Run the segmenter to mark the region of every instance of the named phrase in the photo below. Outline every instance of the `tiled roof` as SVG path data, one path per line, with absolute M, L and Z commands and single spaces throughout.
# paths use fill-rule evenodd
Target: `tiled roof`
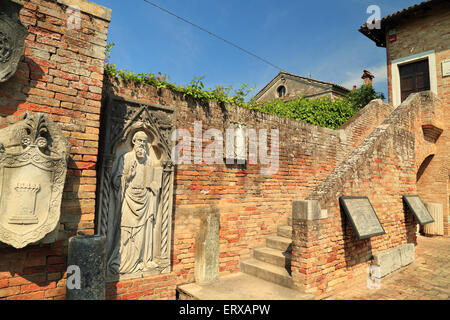
M 448 2 L 448 0 L 427 0 L 429 1 L 424 1 L 393 13 L 384 17 L 380 20 L 381 24 L 381 29 L 370 29 L 366 23 L 360 27 L 359 31 L 372 40 L 380 47 L 386 47 L 386 26 L 400 19 L 414 14 L 420 11 L 428 9 L 433 5 L 444 2 Z
M 322 84 L 329 85 L 333 87 L 341 90 L 345 92 L 349 92 L 350 90 L 344 87 L 337 84 L 323 81 L 305 77 L 300 76 L 290 73 L 284 71 L 280 71 L 278 75 L 274 78 L 262 89 L 256 94 L 254 98 L 258 99 L 261 95 L 265 93 L 278 79 L 282 75 L 287 75 L 292 77 Z

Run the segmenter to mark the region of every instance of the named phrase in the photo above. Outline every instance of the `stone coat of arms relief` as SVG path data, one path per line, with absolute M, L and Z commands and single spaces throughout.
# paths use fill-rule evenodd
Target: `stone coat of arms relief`
M 171 143 L 167 138 L 172 127 L 174 118 L 173 111 L 159 109 L 154 106 L 143 105 L 110 99 L 106 108 L 109 110 L 105 126 L 106 131 L 103 149 L 98 208 L 99 213 L 98 228 L 99 234 L 107 236 L 107 273 L 109 277 L 128 276 L 145 273 L 158 274 L 170 272 L 170 250 L 173 186 L 173 164 L 171 160 Z
M 57 231 L 60 218 L 60 211 L 62 196 L 67 170 L 67 165 L 70 149 L 70 144 L 55 123 L 45 114 L 31 114 L 26 113 L 21 121 L 4 129 L 0 130 L 0 241 L 16 248 L 22 248 L 30 244 L 40 242 L 48 243 L 56 241 Z

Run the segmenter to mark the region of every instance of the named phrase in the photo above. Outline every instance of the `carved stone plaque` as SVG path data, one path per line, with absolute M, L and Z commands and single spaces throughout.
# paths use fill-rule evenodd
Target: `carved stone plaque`
M 67 168 L 67 162 L 70 149 L 70 145 L 60 130 L 46 114 L 31 114 L 26 113 L 23 119 L 17 123 L 0 131 L 0 241 L 16 248 L 21 248 L 41 240 L 58 227 L 60 215 L 60 208 Z M 52 242 L 51 238 L 45 241 Z
M 366 197 L 341 197 L 339 198 L 341 206 L 349 219 L 355 232 L 356 232 L 358 239 L 365 239 L 380 235 L 385 234 L 385 231 L 380 222 L 371 204 L 369 199 Z
M 14 75 L 25 50 L 25 46 L 24 42 L 27 34 L 27 29 L 20 23 L 18 13 L 20 9 L 20 6 L 7 0 L 0 0 L 0 82 L 4 82 Z
M 171 145 L 170 134 L 174 127 L 174 111 L 157 105 L 143 104 L 114 97 L 109 99 L 106 106 L 105 133 L 102 143 L 101 168 L 101 183 L 98 208 L 99 214 L 98 227 L 99 233 L 107 237 L 107 270 L 109 278 L 130 277 L 144 273 L 149 274 L 158 274 L 170 272 L 171 221 L 172 215 L 173 181 L 174 168 L 171 158 Z
M 421 225 L 429 224 L 434 222 L 433 218 L 424 204 L 421 199 L 418 195 L 406 195 L 402 197 L 404 201 L 412 212 L 419 223 Z

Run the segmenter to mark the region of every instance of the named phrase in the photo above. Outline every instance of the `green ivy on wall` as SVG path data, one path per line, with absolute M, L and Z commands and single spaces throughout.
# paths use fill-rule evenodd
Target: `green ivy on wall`
M 263 103 L 258 103 L 252 100 L 245 102 L 245 99 L 253 89 L 246 84 L 233 92 L 232 86 L 225 87 L 221 86 L 217 86 L 213 89 L 205 90 L 203 82 L 204 76 L 194 79 L 186 85 L 177 85 L 168 81 L 168 77 L 162 74 L 142 73 L 136 74 L 133 72 L 119 69 L 116 65 L 110 62 L 111 53 L 114 43 L 107 44 L 106 52 L 105 75 L 111 77 L 120 78 L 126 81 L 147 84 L 160 88 L 166 88 L 183 94 L 189 96 L 202 102 L 208 102 L 213 100 L 225 105 L 234 105 L 304 122 L 319 126 L 333 129 L 337 129 L 373 99 L 384 99 L 383 93 L 376 92 L 371 85 L 364 85 L 357 89 L 348 93 L 346 97 L 332 100 L 331 98 L 306 99 L 303 95 L 289 101 L 285 102 L 280 99 Z

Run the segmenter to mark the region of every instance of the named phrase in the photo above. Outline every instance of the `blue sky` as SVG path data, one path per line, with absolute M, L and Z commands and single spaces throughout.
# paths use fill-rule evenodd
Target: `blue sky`
M 340 1 L 318 0 L 313 1 L 305 0 L 272 1 L 266 0 L 151 0 L 157 4 L 264 58 L 288 72 L 325 81 L 337 83 L 351 89 L 353 84 L 360 85 L 363 69 L 368 69 L 376 76 L 374 84 L 377 91 L 387 93 L 386 68 L 386 51 L 357 31 L 370 15 L 366 11 L 369 5 L 379 5 L 382 17 L 419 2 L 419 0 L 350 0 Z M 140 0 L 92 0 L 113 10 L 108 42 L 115 42 L 111 60 L 120 68 L 136 72 L 161 73 L 169 76 L 169 80 L 178 84 L 186 84 L 195 77 L 205 75 L 204 83 L 207 89 L 219 85 L 238 87 L 247 82 L 254 90 L 249 97 L 254 95 L 277 74 L 278 70 Z

